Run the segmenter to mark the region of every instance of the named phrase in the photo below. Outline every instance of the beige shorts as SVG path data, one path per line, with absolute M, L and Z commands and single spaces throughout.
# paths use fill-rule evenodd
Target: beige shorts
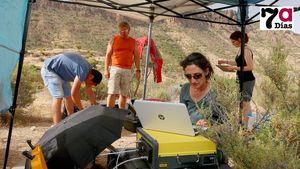
M 108 81 L 108 94 L 119 94 L 123 96 L 129 96 L 130 94 L 130 84 L 131 86 L 132 73 L 131 69 L 125 69 L 117 67 L 112 66 L 110 70 L 110 77 Z

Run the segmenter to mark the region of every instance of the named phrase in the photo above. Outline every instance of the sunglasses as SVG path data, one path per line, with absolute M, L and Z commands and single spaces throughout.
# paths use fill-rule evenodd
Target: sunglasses
M 184 74 L 187 79 L 191 80 L 192 78 L 196 80 L 200 79 L 201 77 L 202 79 L 203 74 L 201 73 L 196 73 L 194 74 Z

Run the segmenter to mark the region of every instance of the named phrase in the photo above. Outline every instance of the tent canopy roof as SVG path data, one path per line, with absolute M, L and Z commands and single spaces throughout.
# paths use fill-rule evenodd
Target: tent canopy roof
M 205 21 L 222 24 L 239 25 L 239 22 L 230 18 L 226 17 L 225 15 L 217 11 L 230 8 L 240 6 L 240 0 L 50 0 L 53 1 L 83 5 L 100 8 L 108 10 L 113 10 L 118 13 L 122 15 L 141 20 L 148 21 L 150 17 L 153 17 L 155 22 L 156 21 L 163 19 L 167 17 L 172 17 L 188 19 L 192 20 Z M 214 12 L 228 19 L 228 21 L 226 22 L 215 21 L 203 18 L 200 14 L 208 12 Z M 215 3 L 222 3 L 228 6 L 224 7 L 213 9 L 210 7 Z M 255 4 L 260 2 L 264 0 L 244 0 L 245 4 Z

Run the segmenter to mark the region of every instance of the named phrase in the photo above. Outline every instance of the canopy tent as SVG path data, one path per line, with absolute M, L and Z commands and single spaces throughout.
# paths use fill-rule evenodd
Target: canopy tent
M 110 10 L 119 14 L 137 19 L 144 20 L 144 21 L 149 20 L 148 43 L 150 45 L 150 40 L 152 36 L 152 27 L 154 20 L 157 21 L 169 17 L 181 18 L 186 19 L 198 21 L 209 22 L 218 24 L 235 25 L 241 26 L 241 31 L 243 34 L 242 39 L 241 54 L 243 59 L 244 54 L 245 38 L 245 26 L 259 21 L 252 21 L 258 14 L 255 15 L 249 18 L 248 16 L 247 9 L 250 5 L 254 5 L 261 6 L 257 3 L 264 1 L 262 0 L 49 0 L 52 1 L 67 3 L 72 4 L 83 5 L 91 7 L 101 8 L 106 10 Z M 146 98 L 148 66 L 149 63 L 150 49 L 148 44 L 147 49 L 144 75 L 144 86 L 143 99 Z M 234 7 L 238 7 L 239 14 L 238 19 L 234 19 L 227 16 L 219 11 L 226 9 L 232 8 Z M 222 17 L 227 19 L 227 22 L 220 21 L 216 20 L 204 19 L 202 14 L 207 13 L 212 12 L 217 14 Z M 225 5 L 225 7 L 215 8 L 214 9 L 210 6 L 215 3 L 221 3 Z M 268 5 L 272 5 L 280 0 L 275 0 L 274 2 Z M 243 89 L 242 82 L 240 87 L 241 91 Z M 243 71 L 243 65 L 240 70 Z
M 0 17 L 1 15 L 0 24 L 0 115 L 9 111 L 11 115 L 7 142 L 4 163 L 4 168 L 6 168 L 12 131 L 16 104 L 23 62 L 27 32 L 29 17 L 31 0 L 5 0 L 1 2 L 0 9 Z M 14 92 L 14 96 L 12 99 L 11 84 L 11 78 L 12 72 L 18 62 L 19 62 L 15 88 Z
M 172 17 L 188 19 L 192 20 L 205 21 L 222 24 L 227 24 L 236 25 L 240 24 L 236 21 L 217 11 L 221 10 L 240 6 L 240 4 L 255 4 L 264 0 L 243 0 L 243 2 L 240 0 L 49 0 L 52 1 L 61 2 L 65 3 L 83 5 L 87 6 L 100 8 L 112 11 L 130 17 L 141 20 L 148 21 L 149 17 L 154 17 L 156 21 L 163 19 L 167 17 Z M 232 22 L 220 22 L 211 20 L 203 19 L 200 14 L 206 13 L 208 12 L 214 12 L 219 14 L 231 21 Z M 213 9 L 209 7 L 211 5 L 215 3 L 221 3 L 229 6 Z
M 258 22 L 252 20 L 259 14 L 256 14 L 250 17 L 246 17 L 247 13 L 246 8 L 251 5 L 260 6 L 263 0 L 48 0 L 59 2 L 82 5 L 100 8 L 116 12 L 120 14 L 142 20 L 149 21 L 148 44 L 151 38 L 153 22 L 169 17 L 181 18 L 191 20 L 209 22 L 219 24 L 236 25 L 241 26 L 241 30 L 244 34 L 246 25 Z M 15 110 L 23 62 L 28 25 L 30 10 L 30 4 L 36 0 L 4 0 L 0 6 L 0 15 L 2 16 L 0 22 L 0 115 L 5 112 L 9 111 L 11 114 L 11 119 L 10 123 L 5 156 L 4 167 L 5 169 L 7 162 Z M 233 7 L 238 7 L 239 11 L 240 20 L 235 20 L 223 14 L 221 10 L 232 8 Z M 227 19 L 227 22 L 206 19 L 201 17 L 201 14 L 207 13 L 209 12 L 213 12 Z M 15 88 L 14 95 L 12 99 L 11 86 L 11 73 L 18 61 L 18 70 Z M 213 9 L 210 5 L 215 3 L 221 3 L 227 6 Z M 148 72 L 147 66 L 148 64 L 150 49 L 148 45 L 146 61 L 145 74 Z M 145 75 L 143 99 L 146 97 L 147 80 Z M 241 50 L 241 55 L 243 56 L 245 38 L 243 34 Z M 274 0 L 274 2 L 264 6 L 271 6 L 280 0 Z
M 20 55 L 22 52 L 23 35 L 24 31 L 25 20 L 24 16 L 27 11 L 27 2 L 23 1 L 21 6 L 19 0 L 14 0 L 12 1 L 5 1 L 1 3 L 0 10 L 1 19 L 0 22 L 0 33 L 1 31 L 0 38 L 0 64 L 1 62 L 0 71 L 0 86 L 1 92 L 0 98 L 1 102 L 0 103 L 0 113 L 4 113 L 8 111 L 8 110 L 12 104 L 12 96 L 10 84 L 11 82 L 11 75 L 14 68 L 19 59 Z M 9 19 L 13 17 L 15 19 Z

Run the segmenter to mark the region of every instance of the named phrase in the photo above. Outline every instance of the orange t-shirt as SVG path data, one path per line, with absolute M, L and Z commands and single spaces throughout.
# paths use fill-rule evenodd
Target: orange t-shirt
M 114 66 L 126 69 L 131 69 L 133 63 L 133 59 L 135 44 L 135 39 L 134 39 L 130 37 L 126 38 L 122 38 L 122 37 L 118 35 L 114 37 L 114 39 L 112 47 L 113 52 L 112 57 L 112 66 Z

